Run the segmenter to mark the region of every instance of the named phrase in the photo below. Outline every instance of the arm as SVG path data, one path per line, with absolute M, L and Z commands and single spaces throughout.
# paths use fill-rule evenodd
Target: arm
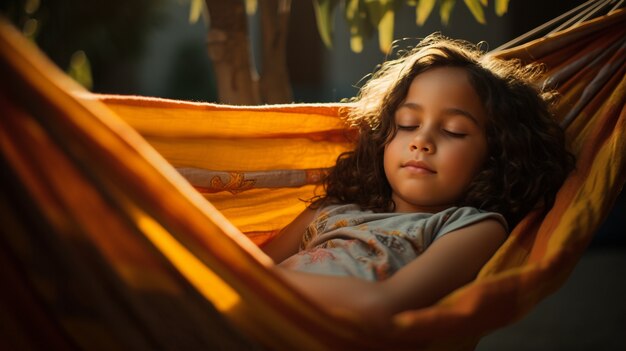
M 276 267 L 279 273 L 315 301 L 332 309 L 341 308 L 355 313 L 368 322 L 385 324 L 393 314 L 406 310 L 429 306 L 455 289 L 471 281 L 506 238 L 506 233 L 501 224 L 494 220 L 486 220 L 447 234 L 437 240 L 421 255 L 394 274 L 390 279 L 378 282 L 368 282 L 360 279 L 317 275 L 290 271 Z
M 314 218 L 316 210 L 307 208 L 296 217 L 293 221 L 280 231 L 280 233 L 268 243 L 261 248 L 265 253 L 273 259 L 275 263 L 279 263 L 298 252 L 299 246 L 306 228 Z

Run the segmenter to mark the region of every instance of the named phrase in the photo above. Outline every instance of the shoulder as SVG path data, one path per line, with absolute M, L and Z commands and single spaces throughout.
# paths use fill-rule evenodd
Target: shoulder
M 488 217 L 456 228 L 438 236 L 432 246 L 434 247 L 437 242 L 440 247 L 457 247 L 461 250 L 468 250 L 468 256 L 472 251 L 476 254 L 483 253 L 489 257 L 504 241 L 508 235 L 507 231 L 500 221 L 494 218 Z
M 438 237 L 448 233 L 456 231 L 463 228 L 474 227 L 480 224 L 481 227 L 488 223 L 487 226 L 497 228 L 499 232 L 508 233 L 508 226 L 504 217 L 500 214 L 496 212 L 483 211 L 474 207 L 465 206 L 467 207 L 453 207 L 443 211 L 433 216 L 436 221 L 440 223 L 440 226 L 436 237 Z
M 358 217 L 371 211 L 363 211 L 358 205 L 354 204 L 333 204 L 324 206 L 314 210 L 313 223 L 318 223 L 318 226 L 323 223 L 332 223 L 335 221 L 342 221 L 348 218 Z
M 299 248 L 304 234 L 307 227 L 315 217 L 316 213 L 316 210 L 308 208 L 302 212 L 286 226 L 282 229 L 276 237 L 262 247 L 263 251 L 274 260 L 274 262 L 278 263 L 297 252 Z
M 325 206 L 318 209 L 317 212 L 318 216 L 327 215 L 350 214 L 357 214 L 365 212 L 371 212 L 369 211 L 365 211 L 360 208 L 357 204 L 333 204 Z

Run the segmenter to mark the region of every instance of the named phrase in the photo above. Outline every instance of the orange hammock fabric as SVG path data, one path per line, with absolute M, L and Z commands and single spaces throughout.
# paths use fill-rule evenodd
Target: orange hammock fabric
M 350 144 L 337 104 L 307 104 L 240 107 L 124 96 L 90 95 L 68 78 L 4 21 L 0 26 L 0 164 L 2 168 L 0 259 L 1 274 L 0 341 L 3 349 L 45 348 L 60 349 L 257 349 L 261 347 L 290 350 L 361 349 L 469 349 L 486 333 L 523 317 L 536 303 L 562 285 L 611 207 L 626 178 L 625 10 L 618 11 L 498 54 L 502 57 L 544 62 L 553 83 L 563 95 L 558 110 L 578 163 L 558 194 L 554 207 L 544 216 L 530 212 L 474 280 L 430 307 L 399 313 L 384 333 L 367 330 L 353 315 L 335 315 L 317 306 L 266 268 L 273 263 L 257 248 L 302 210 L 322 174 Z

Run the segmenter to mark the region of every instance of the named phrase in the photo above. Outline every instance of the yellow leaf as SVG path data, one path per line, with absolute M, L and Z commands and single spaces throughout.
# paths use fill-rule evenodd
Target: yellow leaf
M 193 23 L 197 22 L 203 12 L 204 0 L 191 0 L 189 18 L 189 23 Z
M 378 25 L 379 43 L 379 47 L 382 52 L 387 53 L 390 51 L 393 40 L 394 30 L 394 26 L 395 14 L 394 10 L 392 6 L 388 6 L 388 7 Z
M 361 3 L 360 0 L 350 0 L 346 5 L 345 13 L 346 19 L 349 24 L 350 34 L 350 46 L 352 51 L 356 53 L 362 52 L 366 28 L 365 26 L 367 21 L 366 14 L 361 7 Z
M 498 16 L 501 16 L 505 14 L 508 10 L 508 8 L 509 0 L 495 0 L 495 11 Z
M 419 1 L 416 8 L 416 21 L 419 26 L 422 26 L 430 15 L 435 4 L 435 0 L 419 0 Z
M 467 6 L 473 15 L 474 17 L 479 23 L 484 24 L 486 23 L 484 13 L 480 0 L 464 0 L 464 2 Z
M 91 69 L 89 60 L 84 51 L 80 50 L 73 53 L 71 57 L 69 66 L 68 71 L 68 75 L 75 79 L 79 83 L 89 90 L 93 87 L 93 82 Z
M 394 8 L 394 0 L 364 0 L 365 7 L 360 7 L 367 10 L 366 17 L 369 17 L 369 22 L 365 21 L 358 23 L 361 32 L 363 37 L 369 37 L 370 29 L 369 23 L 378 30 L 379 44 L 380 50 L 385 53 L 389 52 L 393 40 L 395 15 Z
M 362 21 L 361 14 L 359 10 L 359 0 L 350 0 L 346 5 L 346 19 L 350 27 L 350 48 L 353 52 L 360 53 L 363 49 L 363 24 L 360 22 Z
M 352 51 L 356 53 L 358 53 L 362 52 L 363 48 L 363 38 L 362 36 L 357 34 L 352 34 L 350 40 L 350 46 Z
M 257 2 L 257 0 L 245 0 L 246 12 L 249 15 L 253 15 L 256 13 L 258 5 Z
M 337 0 L 314 0 L 313 2 L 317 23 L 318 31 L 323 42 L 327 48 L 332 48 L 333 22 L 333 11 L 338 2 Z
M 394 6 L 394 0 L 361 0 L 365 5 L 365 9 L 367 10 L 367 14 L 373 27 L 377 27 L 380 22 L 387 11 Z M 363 6 L 360 7 L 363 8 Z
M 442 0 L 440 7 L 440 16 L 441 20 L 444 25 L 447 25 L 449 21 L 450 15 L 453 9 L 455 4 L 455 0 Z
M 346 11 L 345 9 L 346 19 L 349 21 L 356 21 L 359 14 L 359 0 L 349 0 L 347 4 L 346 5 Z

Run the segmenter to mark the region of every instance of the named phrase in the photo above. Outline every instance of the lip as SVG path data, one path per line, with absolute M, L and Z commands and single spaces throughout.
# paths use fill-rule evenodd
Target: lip
M 402 167 L 410 171 L 417 173 L 436 174 L 434 173 L 438 173 L 430 167 L 426 162 L 419 160 L 410 160 L 402 164 Z

